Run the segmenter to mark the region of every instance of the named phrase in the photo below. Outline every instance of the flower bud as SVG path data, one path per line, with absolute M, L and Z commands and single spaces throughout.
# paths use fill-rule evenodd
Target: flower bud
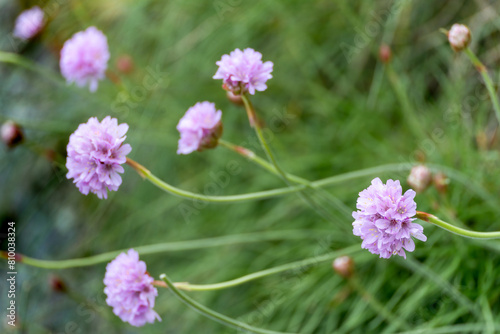
M 66 292 L 67 290 L 66 284 L 62 281 L 60 277 L 54 275 L 50 277 L 50 285 L 53 291 L 60 292 Z
M 386 44 L 382 44 L 379 49 L 379 58 L 381 62 L 385 64 L 389 63 L 392 57 L 392 52 L 390 47 Z
M 354 267 L 354 263 L 352 259 L 348 256 L 342 256 L 337 258 L 333 261 L 333 262 L 332 266 L 335 271 L 338 274 L 344 278 L 348 278 L 353 275 Z
M 434 183 L 434 185 L 438 191 L 439 192 L 444 195 L 447 191 L 450 180 L 449 179 L 444 173 L 440 172 L 439 172 L 435 174 L 433 179 Z
M 120 55 L 116 62 L 116 66 L 118 70 L 119 71 L 125 74 L 132 72 L 134 68 L 134 64 L 132 58 L 128 55 Z
M 12 121 L 9 120 L 2 125 L 1 130 L 1 136 L 2 140 L 8 148 L 12 148 L 16 146 L 17 144 L 21 143 L 24 137 L 23 134 L 22 128 L 18 125 Z
M 430 184 L 432 180 L 432 176 L 431 172 L 427 166 L 423 165 L 417 165 L 412 168 L 408 177 L 407 182 L 410 186 L 413 189 L 417 192 L 423 192 Z
M 454 51 L 458 52 L 462 50 L 467 47 L 471 39 L 471 35 L 470 31 L 468 27 L 462 24 L 454 24 L 448 32 L 447 34 L 450 45 Z
M 227 97 L 229 101 L 236 105 L 243 105 L 243 101 L 241 95 L 237 95 L 233 93 L 234 92 L 228 90 L 226 94 Z

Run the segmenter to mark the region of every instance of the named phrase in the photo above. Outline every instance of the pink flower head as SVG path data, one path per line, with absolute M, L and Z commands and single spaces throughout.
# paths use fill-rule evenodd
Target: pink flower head
M 381 258 L 389 258 L 393 255 L 399 255 L 406 258 L 406 254 L 404 250 L 411 252 L 415 249 L 415 244 L 412 238 L 413 237 L 422 241 L 428 240 L 423 233 L 423 227 L 416 223 L 411 223 L 416 218 L 410 218 L 416 215 L 416 205 L 414 198 L 416 193 L 411 189 L 402 194 L 402 189 L 399 181 L 388 180 L 386 185 L 379 178 L 375 178 L 367 189 L 359 193 L 359 197 L 357 201 L 357 207 L 358 211 L 353 212 L 353 235 L 360 236 L 363 241 L 361 246 L 374 254 L 379 254 Z
M 470 42 L 471 38 L 471 34 L 469 28 L 462 24 L 454 24 L 451 28 L 448 33 L 448 38 L 450 45 L 454 51 L 460 51 L 467 47 Z
M 201 151 L 205 149 L 217 147 L 218 140 L 222 134 L 222 126 L 221 119 L 222 113 L 220 110 L 216 110 L 215 104 L 207 101 L 203 102 L 199 102 L 189 108 L 185 114 L 180 120 L 177 126 L 177 129 L 180 133 L 180 139 L 178 143 L 178 147 L 177 154 L 188 154 L 196 150 Z
M 117 119 L 108 116 L 100 123 L 96 117 L 90 118 L 87 123 L 80 124 L 77 130 L 71 135 L 67 149 L 68 155 L 66 165 L 69 171 L 66 176 L 68 179 L 73 178 L 80 192 L 86 195 L 90 192 L 95 193 L 100 199 L 107 198 L 107 190 L 116 191 L 119 187 L 122 181 L 121 176 L 117 173 L 123 173 L 124 169 L 121 165 L 126 162 L 126 156 L 131 150 L 130 144 L 123 144 L 128 127 L 126 123 L 118 125 Z
M 245 49 L 242 51 L 237 48 L 228 55 L 223 55 L 220 61 L 215 62 L 219 67 L 216 73 L 213 77 L 215 79 L 223 79 L 224 88 L 237 94 L 243 93 L 247 91 L 253 96 L 256 91 L 263 91 L 267 88 L 266 81 L 272 77 L 271 73 L 273 69 L 273 63 L 269 61 L 262 63 L 262 54 L 250 48 Z
M 17 17 L 13 34 L 14 36 L 19 38 L 25 40 L 31 39 L 41 31 L 44 25 L 44 13 L 40 7 L 36 6 L 24 11 Z
M 98 86 L 98 81 L 104 79 L 108 61 L 110 56 L 108 49 L 107 39 L 105 35 L 95 27 L 88 27 L 85 31 L 81 31 L 73 35 L 72 38 L 66 41 L 61 51 L 60 65 L 61 73 L 66 79 L 68 83 L 74 82 L 81 87 L 88 85 L 91 92 L 95 92 Z
M 135 250 L 131 249 L 126 253 L 121 253 L 112 261 L 107 265 L 104 280 L 105 287 L 104 291 L 107 296 L 106 303 L 113 308 L 113 312 L 125 322 L 137 327 L 143 326 L 147 323 L 153 323 L 156 319 L 161 321 L 160 317 L 153 309 L 155 302 L 155 298 L 158 294 L 157 290 L 153 285 L 153 278 L 146 271 L 146 266 L 145 262 L 139 260 L 139 255 Z

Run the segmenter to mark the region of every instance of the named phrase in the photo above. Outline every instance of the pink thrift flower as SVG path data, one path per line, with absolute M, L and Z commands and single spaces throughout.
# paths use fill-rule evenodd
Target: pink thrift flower
M 215 62 L 219 67 L 216 73 L 213 77 L 215 79 L 222 79 L 225 89 L 237 94 L 241 94 L 247 91 L 253 96 L 256 91 L 263 91 L 267 88 L 266 81 L 272 77 L 271 73 L 273 70 L 273 63 L 269 61 L 262 63 L 262 54 L 250 48 L 242 50 L 236 49 L 228 55 L 223 55 L 220 61 Z
M 424 165 L 417 165 L 412 168 L 406 182 L 417 192 L 420 193 L 427 189 L 430 184 L 432 180 L 432 174 L 428 167 Z
M 454 24 L 451 28 L 448 33 L 448 39 L 451 46 L 454 51 L 460 51 L 467 47 L 471 39 L 471 35 L 470 31 L 468 27 L 462 24 Z
M 118 125 L 117 119 L 108 116 L 100 123 L 96 117 L 90 118 L 87 123 L 80 124 L 78 128 L 70 137 L 67 149 L 68 155 L 66 165 L 68 172 L 66 176 L 69 179 L 73 178 L 76 185 L 82 194 L 86 195 L 91 192 L 97 195 L 100 199 L 107 198 L 107 190 L 112 191 L 116 191 L 121 184 L 122 180 L 119 174 L 124 172 L 124 168 L 121 165 L 126 162 L 126 156 L 132 149 L 129 144 L 123 144 L 128 127 L 126 123 Z
M 221 119 L 222 113 L 220 110 L 216 110 L 215 104 L 207 101 L 203 102 L 199 102 L 189 108 L 185 114 L 180 120 L 177 126 L 177 129 L 180 133 L 180 139 L 178 143 L 178 147 L 177 154 L 188 154 L 194 151 L 201 151 L 205 149 L 217 147 L 218 140 L 222 134 L 222 126 Z
M 36 6 L 24 11 L 17 17 L 13 34 L 14 36 L 19 38 L 25 40 L 31 39 L 41 31 L 44 25 L 44 13 L 40 7 Z
M 412 238 L 413 237 L 422 241 L 428 240 L 423 233 L 423 227 L 416 223 L 412 223 L 416 214 L 415 192 L 411 189 L 402 194 L 402 190 L 399 181 L 388 180 L 386 185 L 379 178 L 375 178 L 367 189 L 359 193 L 359 197 L 357 201 L 357 212 L 353 212 L 353 235 L 360 236 L 363 241 L 361 246 L 374 254 L 379 254 L 381 258 L 389 258 L 393 255 L 399 255 L 406 258 L 406 254 L 404 250 L 411 252 L 415 250 L 415 244 Z
M 137 327 L 143 326 L 147 323 L 153 323 L 156 319 L 161 321 L 160 317 L 153 309 L 155 303 L 155 299 L 158 295 L 157 289 L 153 285 L 153 278 L 146 271 L 146 266 L 145 262 L 139 260 L 139 255 L 135 250 L 131 249 L 126 253 L 121 253 L 112 261 L 107 265 L 104 280 L 105 287 L 104 291 L 107 296 L 106 303 L 113 308 L 113 312 L 125 322 Z
M 108 61 L 110 57 L 108 49 L 107 39 L 105 35 L 95 27 L 90 27 L 83 31 L 73 34 L 72 38 L 66 41 L 61 51 L 60 65 L 61 73 L 66 79 L 68 83 L 74 82 L 81 87 L 88 85 L 91 92 L 95 92 L 98 86 L 98 81 L 104 79 Z

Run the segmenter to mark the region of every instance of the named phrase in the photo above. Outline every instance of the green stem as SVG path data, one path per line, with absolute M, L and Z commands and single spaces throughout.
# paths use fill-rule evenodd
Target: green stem
M 177 288 L 190 291 L 205 291 L 225 289 L 240 285 L 248 282 L 254 280 L 275 274 L 300 268 L 312 266 L 326 261 L 330 261 L 340 256 L 350 255 L 361 250 L 358 244 L 344 249 L 335 251 L 319 256 L 317 256 L 302 260 L 289 263 L 250 274 L 231 280 L 219 283 L 209 284 L 204 284 L 200 285 L 187 283 L 176 283 Z
M 251 161 L 259 165 L 265 169 L 276 175 L 280 176 L 278 171 L 275 166 L 274 166 L 258 156 L 252 151 L 245 148 L 241 146 L 235 145 L 231 143 L 221 139 L 218 140 L 220 145 L 229 149 L 232 151 L 237 153 Z M 287 178 L 292 181 L 298 183 L 305 185 L 309 185 L 311 183 L 305 179 L 299 177 L 289 173 L 285 173 Z
M 162 243 L 136 247 L 133 248 L 141 255 L 180 251 L 191 250 L 239 244 L 280 240 L 292 240 L 308 238 L 316 238 L 325 232 L 321 232 L 298 230 L 285 230 L 283 231 L 278 231 L 258 232 L 227 236 L 184 241 Z M 113 259 L 122 252 L 126 252 L 129 249 L 124 249 L 104 253 L 89 257 L 64 260 L 44 260 L 32 258 L 21 254 L 16 254 L 16 262 L 25 264 L 36 267 L 48 269 L 63 269 L 89 266 L 107 262 Z M 7 259 L 7 252 L 0 252 L 0 257 Z
M 65 82 L 59 77 L 55 75 L 50 71 L 43 68 L 34 63 L 30 60 L 19 55 L 14 53 L 0 51 L 0 62 L 9 63 L 23 67 L 27 69 L 38 73 L 56 83 L 62 85 L 66 86 Z
M 221 196 L 207 196 L 187 191 L 174 187 L 158 178 L 143 166 L 132 160 L 127 157 L 127 163 L 139 173 L 143 177 L 161 189 L 176 196 L 210 202 L 235 202 L 260 199 L 272 197 L 296 192 L 306 187 L 303 186 L 297 186 L 285 188 L 280 188 L 272 190 L 252 193 L 239 195 Z
M 288 185 L 288 179 L 286 174 L 280 167 L 277 162 L 277 161 L 272 152 L 269 145 L 265 139 L 263 132 L 254 108 L 250 100 L 246 94 L 242 94 L 241 97 L 244 103 L 246 111 L 249 116 L 249 120 L 255 129 L 257 136 L 262 147 L 265 152 L 268 159 L 272 164 L 279 174 Z
M 208 318 L 216 321 L 226 326 L 233 327 L 239 329 L 243 329 L 254 333 L 271 334 L 284 334 L 281 332 L 272 331 L 251 326 L 247 324 L 231 318 L 217 312 L 199 303 L 192 299 L 184 293 L 176 288 L 176 286 L 165 274 L 161 274 L 160 278 L 180 300 L 193 309 Z
M 416 218 L 420 219 L 438 226 L 452 233 L 465 237 L 477 239 L 495 239 L 500 238 L 500 231 L 494 232 L 477 232 L 464 229 L 455 226 L 443 221 L 435 216 L 425 212 L 417 211 Z
M 489 75 L 486 67 L 477 57 L 471 50 L 471 49 L 467 47 L 464 50 L 465 53 L 481 75 L 483 79 L 491 100 L 498 121 L 500 124 L 500 106 L 493 82 Z

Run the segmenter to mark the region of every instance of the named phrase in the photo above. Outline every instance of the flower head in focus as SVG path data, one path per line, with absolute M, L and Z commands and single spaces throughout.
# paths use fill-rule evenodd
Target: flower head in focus
M 73 35 L 70 39 L 66 41 L 61 51 L 60 65 L 61 73 L 66 79 L 68 83 L 74 82 L 81 87 L 88 85 L 91 92 L 95 92 L 98 86 L 98 81 L 104 79 L 108 61 L 110 57 L 107 40 L 106 36 L 95 27 L 88 27 L 85 31 L 81 31 Z
M 27 40 L 32 38 L 39 33 L 42 29 L 44 25 L 44 13 L 40 7 L 36 6 L 24 11 L 17 17 L 13 34 L 14 36 L 23 40 Z
M 470 42 L 471 38 L 471 34 L 469 28 L 462 24 L 454 24 L 448 32 L 447 34 L 450 45 L 454 51 L 460 51 L 467 47 Z
M 76 185 L 82 193 L 86 195 L 90 192 L 94 193 L 100 198 L 107 198 L 107 190 L 116 191 L 119 187 L 122 181 L 119 173 L 123 173 L 124 169 L 121 165 L 126 162 L 126 156 L 131 150 L 130 144 L 123 144 L 128 127 L 126 123 L 118 125 L 117 119 L 108 116 L 100 122 L 94 117 L 90 118 L 87 123 L 80 124 L 78 128 L 70 137 L 67 149 L 68 155 L 66 165 L 69 171 L 66 176 L 68 179 L 73 178 Z
M 223 79 L 224 88 L 236 94 L 241 94 L 248 91 L 253 96 L 256 90 L 263 91 L 267 88 L 266 81 L 272 77 L 271 73 L 273 69 L 273 63 L 269 61 L 262 63 L 262 54 L 250 48 L 242 50 L 236 49 L 228 55 L 223 55 L 220 61 L 215 62 L 219 67 L 216 73 L 213 77 L 215 79 Z
M 180 133 L 180 141 L 179 139 L 177 154 L 188 154 L 194 151 L 201 151 L 205 149 L 213 148 L 217 146 L 218 140 L 222 134 L 222 126 L 221 119 L 222 113 L 220 110 L 216 110 L 215 104 L 207 101 L 199 102 L 189 108 L 185 114 L 180 120 L 177 126 L 177 129 Z
M 359 193 L 359 197 L 357 201 L 357 207 L 358 211 L 353 212 L 353 235 L 360 236 L 363 241 L 361 246 L 374 254 L 378 254 L 382 258 L 389 258 L 393 255 L 399 255 L 406 258 L 405 250 L 411 252 L 415 249 L 415 244 L 412 237 L 424 241 L 427 239 L 423 233 L 423 227 L 416 223 L 412 223 L 416 214 L 416 205 L 414 198 L 416 193 L 411 189 L 402 194 L 402 190 L 399 181 L 388 180 L 384 185 L 379 178 L 375 178 L 368 188 Z
M 137 327 L 143 326 L 147 323 L 154 323 L 155 320 L 161 320 L 157 313 L 153 310 L 155 303 L 155 299 L 158 294 L 157 290 L 153 285 L 153 278 L 146 271 L 146 266 L 145 262 L 139 260 L 139 255 L 135 250 L 131 249 L 126 253 L 121 253 L 112 261 L 107 265 L 104 280 L 105 287 L 104 291 L 107 296 L 106 303 L 113 308 L 113 312 L 125 322 Z

